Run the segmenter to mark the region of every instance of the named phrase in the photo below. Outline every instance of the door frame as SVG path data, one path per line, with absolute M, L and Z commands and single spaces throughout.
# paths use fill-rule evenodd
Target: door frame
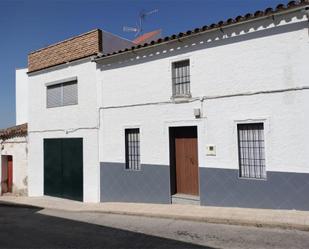
M 199 164 L 200 166 L 199 145 L 199 125 L 195 123 L 196 124 L 186 124 L 184 125 L 183 123 L 178 125 L 168 126 L 169 147 L 169 156 L 170 176 L 170 190 L 171 196 L 177 194 L 176 183 L 176 161 L 175 140 L 175 135 L 173 131 L 173 129 L 180 128 L 196 128 L 197 138 L 196 136 L 197 142 L 197 153 L 198 163 L 197 167 L 198 167 L 197 171 L 198 175 L 197 174 L 198 182 L 198 193 L 197 197 L 201 195 L 200 190 L 200 169 Z
M 11 155 L 1 155 L 1 194 L 8 193 L 12 193 L 13 191 L 13 156 Z M 7 178 L 6 181 L 6 190 L 4 192 L 3 186 L 5 183 L 2 181 L 4 181 L 3 177 L 4 167 L 7 169 L 5 169 Z

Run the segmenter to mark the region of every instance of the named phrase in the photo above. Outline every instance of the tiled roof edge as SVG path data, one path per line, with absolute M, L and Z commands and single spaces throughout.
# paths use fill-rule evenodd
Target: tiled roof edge
M 304 7 L 307 5 L 309 6 L 309 0 L 303 0 L 299 1 L 291 1 L 286 5 L 282 4 L 278 4 L 275 9 L 268 7 L 264 11 L 258 10 L 253 13 L 249 13 L 242 16 L 238 16 L 235 18 L 230 18 L 225 21 L 219 21 L 218 23 L 214 23 L 208 26 L 207 25 L 200 28 L 197 28 L 183 32 L 178 33 L 177 35 L 175 34 L 146 43 L 142 45 L 141 44 L 128 48 L 111 53 L 98 55 L 96 59 L 97 60 L 109 57 L 131 51 L 136 50 L 147 47 L 151 47 L 160 43 L 164 43 L 184 37 L 189 37 L 202 32 L 214 30 L 216 29 L 230 26 L 234 24 L 240 24 L 247 21 L 255 20 L 262 17 L 272 16 L 274 14 L 283 13 L 290 10 L 299 8 Z
M 28 133 L 28 124 L 26 123 L 24 124 L 23 124 L 11 127 L 5 129 L 1 129 L 0 132 L 0 139 L 4 140 L 7 139 L 20 136 L 26 136 Z

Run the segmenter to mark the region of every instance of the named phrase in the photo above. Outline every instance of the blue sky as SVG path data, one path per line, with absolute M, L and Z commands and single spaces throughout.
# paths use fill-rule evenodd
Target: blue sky
M 0 112 L 0 128 L 15 125 L 15 69 L 27 67 L 27 54 L 31 51 L 96 28 L 100 28 L 130 39 L 134 39 L 134 34 L 121 31 L 123 26 L 134 26 L 138 19 L 138 13 L 143 10 L 160 9 L 157 13 L 149 16 L 144 25 L 145 31 L 151 31 L 161 27 L 164 36 L 206 25 L 233 17 L 269 7 L 274 7 L 278 4 L 289 2 L 284 0 L 160 0 L 156 1 L 148 0 L 126 0 L 102 1 L 80 0 L 53 1 L 45 0 L 0 0 Z

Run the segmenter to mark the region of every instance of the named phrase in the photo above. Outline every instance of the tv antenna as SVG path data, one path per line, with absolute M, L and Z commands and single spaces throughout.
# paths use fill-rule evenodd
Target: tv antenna
M 137 27 L 132 27 L 124 26 L 123 29 L 124 32 L 135 32 L 135 38 L 143 32 L 143 25 L 145 20 L 147 16 L 157 13 L 160 10 L 156 9 L 152 9 L 154 10 L 148 11 L 142 10 L 139 14 L 139 21 L 136 26 Z

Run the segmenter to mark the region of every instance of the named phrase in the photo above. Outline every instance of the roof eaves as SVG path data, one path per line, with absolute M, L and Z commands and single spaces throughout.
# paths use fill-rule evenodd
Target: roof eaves
M 195 36 L 195 35 L 217 30 L 235 25 L 239 25 L 244 23 L 253 21 L 257 20 L 261 18 L 266 18 L 270 16 L 281 14 L 294 10 L 301 9 L 309 5 L 309 0 L 303 0 L 299 1 L 290 1 L 287 5 L 281 4 L 277 5 L 275 9 L 268 7 L 264 11 L 258 10 L 253 13 L 248 13 L 242 16 L 241 15 L 234 18 L 230 18 L 225 21 L 219 21 L 218 23 L 214 23 L 208 26 L 206 25 L 200 28 L 196 28 L 192 30 L 189 30 L 183 33 L 183 32 L 155 40 L 151 41 L 152 42 L 137 45 L 130 48 L 126 48 L 122 50 L 116 51 L 112 53 L 98 55 L 95 59 L 95 61 L 102 60 L 100 59 L 108 58 L 129 52 L 136 51 L 134 50 L 139 50 L 163 43 L 165 44 L 182 38 L 187 38 Z
M 99 53 L 94 53 L 83 57 L 70 60 L 68 60 L 68 61 L 55 64 L 42 68 L 36 70 L 28 71 L 27 74 L 29 75 L 45 70 L 55 67 L 63 65 L 74 62 L 81 60 L 83 60 L 87 58 L 91 58 L 97 56 L 98 56 Z
M 28 124 L 26 123 L 24 124 L 23 124 L 11 127 L 5 129 L 1 129 L 0 132 L 0 139 L 4 140 L 15 137 L 26 136 L 28 133 Z

